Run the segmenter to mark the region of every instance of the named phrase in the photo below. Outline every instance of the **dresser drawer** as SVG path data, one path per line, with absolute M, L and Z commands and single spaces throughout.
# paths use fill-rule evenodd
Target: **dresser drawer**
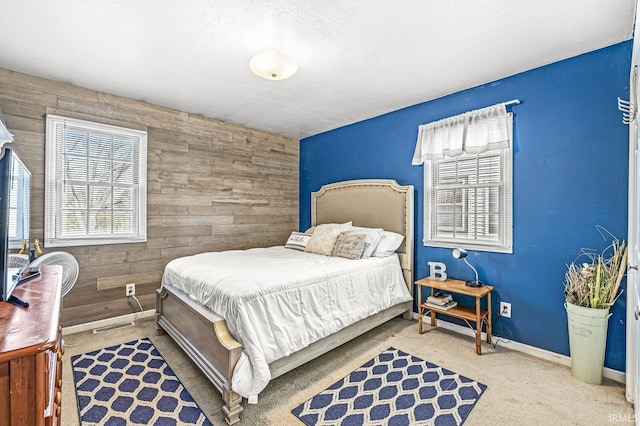
M 31 305 L 27 309 L 7 303 L 0 303 L 0 372 L 0 426 L 47 426 L 60 424 L 62 372 L 62 357 L 60 320 L 62 267 L 55 265 L 42 266 L 41 276 L 27 282 L 16 288 L 16 296 L 28 301 Z

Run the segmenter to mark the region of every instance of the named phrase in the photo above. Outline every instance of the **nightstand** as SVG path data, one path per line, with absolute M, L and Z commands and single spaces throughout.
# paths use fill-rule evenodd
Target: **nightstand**
M 481 355 L 481 339 L 482 325 L 486 323 L 486 339 L 487 343 L 491 343 L 492 329 L 491 298 L 491 294 L 493 287 L 489 285 L 485 285 L 481 287 L 467 287 L 464 281 L 449 279 L 442 281 L 432 280 L 428 278 L 424 278 L 414 282 L 417 286 L 419 306 L 418 307 L 418 328 L 419 334 L 422 334 L 422 318 L 430 312 L 431 316 L 431 325 L 436 326 L 436 314 L 446 315 L 457 318 L 463 319 L 468 326 L 474 331 L 476 343 L 476 354 Z M 475 297 L 475 307 L 469 307 L 458 305 L 448 310 L 440 309 L 431 306 L 422 301 L 422 287 L 427 287 L 431 288 L 431 296 L 438 290 L 454 294 L 470 296 Z M 486 296 L 487 300 L 487 310 L 482 310 L 480 306 L 481 299 Z M 474 328 L 470 322 L 476 322 Z

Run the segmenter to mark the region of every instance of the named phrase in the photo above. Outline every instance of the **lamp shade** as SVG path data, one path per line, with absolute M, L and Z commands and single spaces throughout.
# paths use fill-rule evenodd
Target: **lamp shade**
M 256 54 L 252 57 L 249 63 L 250 70 L 255 74 L 263 78 L 270 80 L 280 80 L 288 78 L 294 75 L 297 71 L 298 67 L 295 61 L 286 55 L 276 50 L 270 50 Z
M 478 278 L 478 273 L 476 269 L 470 264 L 466 258 L 468 253 L 467 251 L 461 248 L 454 248 L 452 251 L 452 257 L 458 259 L 463 259 L 466 264 L 472 269 L 475 275 L 475 281 L 466 281 L 466 285 L 470 287 L 479 287 L 484 285 Z
M 467 256 L 467 251 L 463 249 L 459 248 L 454 248 L 452 251 L 452 256 L 457 259 L 464 258 Z

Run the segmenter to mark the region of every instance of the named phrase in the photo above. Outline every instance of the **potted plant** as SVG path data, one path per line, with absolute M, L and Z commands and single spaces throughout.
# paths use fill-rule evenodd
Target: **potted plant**
M 573 263 L 569 264 L 565 275 L 564 290 L 568 320 L 572 375 L 585 383 L 601 384 L 604 360 L 609 311 L 621 293 L 620 284 L 626 271 L 627 257 L 627 247 L 624 241 L 620 241 L 607 232 L 612 238 L 612 243 L 601 252 L 583 249 Z M 598 228 L 604 238 L 604 228 Z

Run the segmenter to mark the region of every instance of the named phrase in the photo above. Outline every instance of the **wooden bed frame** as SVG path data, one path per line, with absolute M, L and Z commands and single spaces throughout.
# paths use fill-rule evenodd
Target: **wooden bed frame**
M 242 345 L 230 335 L 225 320 L 189 297 L 186 293 L 166 283 L 156 294 L 156 328 L 158 334 L 168 333 L 174 340 L 197 365 L 222 395 L 224 403 L 222 409 L 229 424 L 234 424 L 240 420 L 242 397 L 233 391 L 231 384 L 234 367 L 242 352 Z M 379 180 L 367 179 L 341 182 L 323 186 L 319 191 L 312 193 L 312 224 L 353 222 L 354 226 L 381 228 L 404 235 L 406 239 L 397 251 L 407 287 L 413 296 L 413 186 L 402 186 L 392 180 Z M 399 315 L 404 315 L 404 319 L 411 319 L 413 302 L 409 301 L 396 305 L 345 328 L 269 365 L 272 378 L 277 377 L 325 353 Z

